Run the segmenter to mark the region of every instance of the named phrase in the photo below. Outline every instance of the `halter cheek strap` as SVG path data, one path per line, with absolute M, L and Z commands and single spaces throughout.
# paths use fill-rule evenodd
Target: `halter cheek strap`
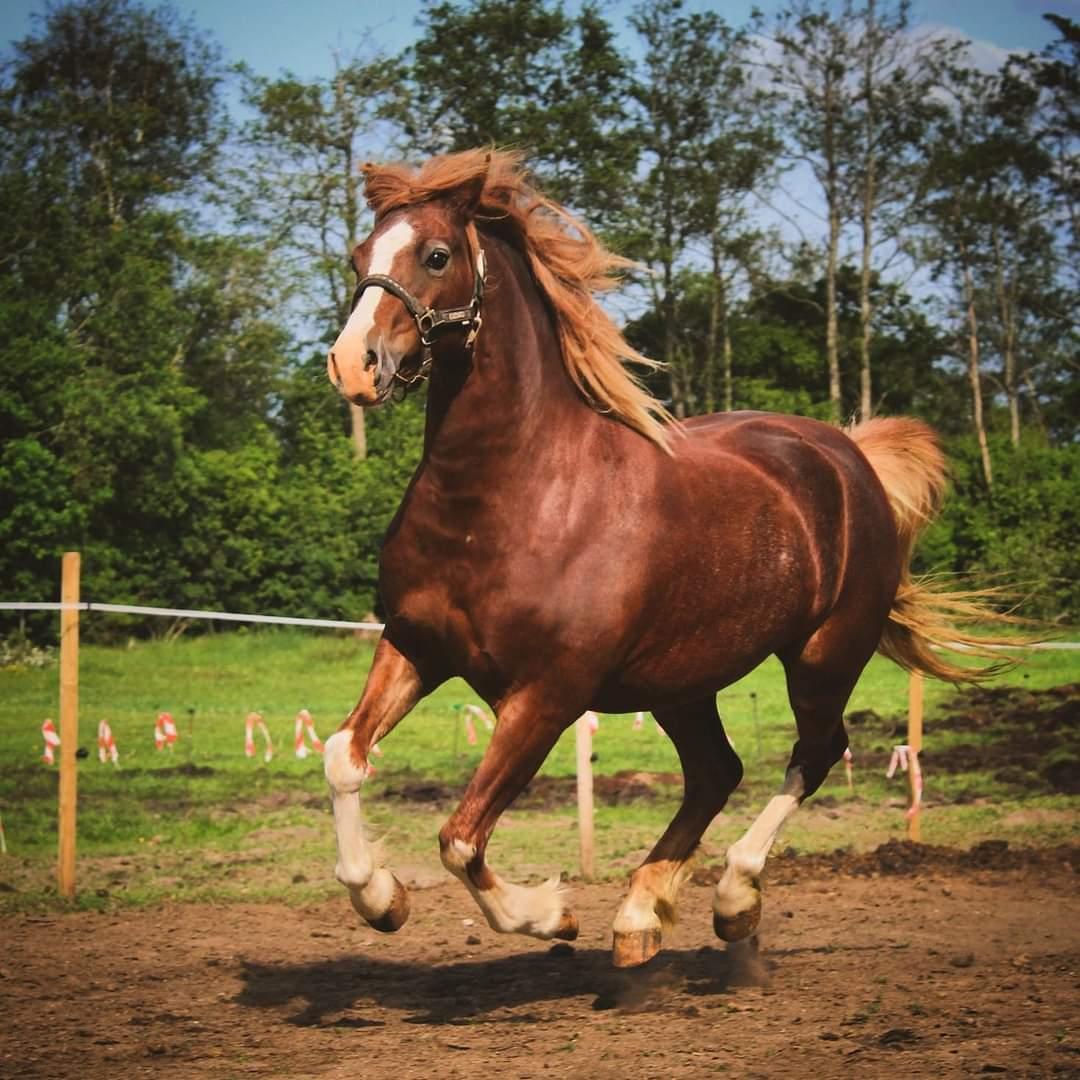
M 416 324 L 423 349 L 422 361 L 416 372 L 408 377 L 396 372 L 394 378 L 410 386 L 428 376 L 432 362 L 432 348 L 439 337 L 449 332 L 460 331 L 466 333 L 465 348 L 471 350 L 482 324 L 481 307 L 483 299 L 486 265 L 483 248 L 478 250 L 473 297 L 466 307 L 439 309 L 424 305 L 411 293 L 391 277 L 383 274 L 368 275 L 358 282 L 352 300 L 351 310 L 355 309 L 364 290 L 371 286 L 378 286 L 400 299 Z

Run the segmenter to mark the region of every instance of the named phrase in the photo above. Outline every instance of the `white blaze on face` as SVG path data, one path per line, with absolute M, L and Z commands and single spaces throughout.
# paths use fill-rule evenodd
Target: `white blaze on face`
M 363 357 L 367 350 L 367 337 L 374 323 L 375 309 L 385 293 L 380 286 L 369 286 L 363 293 L 359 302 L 338 337 L 333 348 L 335 354 L 342 357 L 351 353 Z M 408 222 L 399 221 L 375 240 L 370 264 L 364 276 L 376 274 L 390 275 L 396 257 L 414 238 L 414 230 Z

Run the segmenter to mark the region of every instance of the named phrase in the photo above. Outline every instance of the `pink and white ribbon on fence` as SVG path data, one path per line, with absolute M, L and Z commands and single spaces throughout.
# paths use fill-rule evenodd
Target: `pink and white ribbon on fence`
M 463 709 L 463 723 L 466 735 L 466 739 L 469 745 L 476 745 L 478 740 L 476 727 L 474 718 L 481 720 L 488 732 L 492 732 L 494 728 L 494 723 L 485 710 L 474 704 L 464 704 Z
M 55 751 L 60 745 L 60 739 L 52 719 L 47 717 L 42 725 L 41 729 L 44 742 L 43 761 L 47 764 L 51 765 L 55 763 Z
M 324 747 L 315 730 L 313 719 L 308 709 L 302 708 L 297 714 L 295 721 L 294 736 L 294 750 L 296 758 L 301 759 L 306 758 L 312 749 L 317 753 L 323 753 Z M 305 741 L 305 735 L 310 742 L 310 750 Z
M 923 778 L 919 761 L 919 752 L 911 746 L 904 744 L 894 748 L 886 774 L 887 778 L 892 778 L 895 774 L 898 767 L 904 772 L 910 771 L 912 796 L 911 803 L 906 813 L 907 819 L 915 816 L 919 811 L 921 805 L 923 790 Z
M 97 740 L 99 760 L 103 763 L 111 760 L 114 766 L 118 765 L 119 761 L 118 749 L 110 726 L 107 721 L 101 720 L 98 726 Z
M 244 745 L 245 755 L 249 758 L 254 757 L 256 751 L 254 734 L 257 729 L 263 737 L 265 743 L 264 756 L 264 761 L 268 763 L 272 760 L 274 751 L 272 740 L 266 724 L 261 714 L 253 711 L 248 713 L 245 719 L 245 741 Z
M 158 714 L 155 723 L 154 739 L 155 747 L 159 751 L 167 747 L 171 750 L 178 739 L 178 732 L 172 715 L 166 711 Z

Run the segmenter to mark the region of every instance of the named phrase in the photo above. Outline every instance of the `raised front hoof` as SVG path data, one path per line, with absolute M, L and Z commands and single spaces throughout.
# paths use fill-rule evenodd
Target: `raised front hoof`
M 373 929 L 382 933 L 393 933 L 400 929 L 407 921 L 410 911 L 410 901 L 408 892 L 394 876 L 394 886 L 392 899 L 389 907 L 385 913 L 376 918 L 370 918 L 361 911 L 357 909 Z
M 552 936 L 557 939 L 564 941 L 573 941 L 577 939 L 579 932 L 579 926 L 577 918 L 570 911 L 563 911 L 559 923 Z
M 625 968 L 641 966 L 651 960 L 660 950 L 662 942 L 662 929 L 657 927 L 638 931 L 615 932 L 613 943 L 613 965 L 618 968 Z
M 723 917 L 718 914 L 714 913 L 713 924 L 716 935 L 725 942 L 731 943 L 743 940 L 750 936 L 757 928 L 760 921 L 762 905 L 759 897 L 752 907 L 731 917 Z

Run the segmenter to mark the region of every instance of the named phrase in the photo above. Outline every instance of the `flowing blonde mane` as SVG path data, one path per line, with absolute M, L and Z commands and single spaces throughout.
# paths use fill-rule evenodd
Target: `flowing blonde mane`
M 661 365 L 632 348 L 593 296 L 619 284 L 618 272 L 634 264 L 604 248 L 590 230 L 563 207 L 542 195 L 528 182 L 520 155 L 507 151 L 477 149 L 432 158 L 417 170 L 399 164 L 364 166 L 367 202 L 377 215 L 437 198 L 467 195 L 476 220 L 497 222 L 500 231 L 509 233 L 525 255 L 536 282 L 554 311 L 565 368 L 579 391 L 596 410 L 611 413 L 666 450 L 672 416 L 625 366 L 628 362 L 652 371 Z

